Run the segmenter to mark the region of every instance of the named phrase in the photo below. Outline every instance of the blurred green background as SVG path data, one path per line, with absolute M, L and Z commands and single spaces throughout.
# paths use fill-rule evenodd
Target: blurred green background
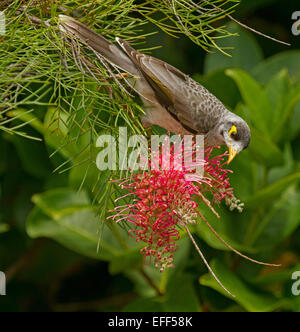
M 194 231 L 198 243 L 225 287 L 237 296 L 234 300 L 226 296 L 206 270 L 188 238 L 182 236 L 176 256 L 174 269 L 161 274 L 150 267 L 142 268 L 142 258 L 135 243 L 127 239 L 126 231 L 119 227 L 100 225 L 96 218 L 90 192 L 93 185 L 93 170 L 87 174 L 85 166 L 79 165 L 62 173 L 52 172 L 73 153 L 79 152 L 80 144 L 69 147 L 51 159 L 49 155 L 62 144 L 61 138 L 50 134 L 52 109 L 45 109 L 44 123 L 27 128 L 29 135 L 44 137 L 43 141 L 39 142 L 1 132 L 0 137 L 0 270 L 7 273 L 7 296 L 0 296 L 0 311 L 248 311 L 300 311 L 300 297 L 292 294 L 292 273 L 300 270 L 300 78 L 300 37 L 291 35 L 292 13 L 298 9 L 295 1 L 265 0 L 241 2 L 234 17 L 265 33 L 291 43 L 291 47 L 284 46 L 244 30 L 231 22 L 229 29 L 233 32 L 238 32 L 240 36 L 223 39 L 221 46 L 232 47 L 230 58 L 220 53 L 206 53 L 186 38 L 175 39 L 160 33 L 150 37 L 147 46 L 164 46 L 152 52 L 156 56 L 167 61 L 195 78 L 217 96 L 227 107 L 245 118 L 251 127 L 253 136 L 250 148 L 239 156 L 232 164 L 234 174 L 230 177 L 236 194 L 245 204 L 245 211 L 241 214 L 220 207 L 221 220 L 217 220 L 209 211 L 204 211 L 211 223 L 228 242 L 238 249 L 261 260 L 282 264 L 281 268 L 266 268 L 243 260 L 230 252 L 201 224 Z M 85 175 L 87 180 L 79 194 L 78 189 Z M 99 210 L 107 208 L 104 201 Z M 103 182 L 108 179 L 103 173 Z

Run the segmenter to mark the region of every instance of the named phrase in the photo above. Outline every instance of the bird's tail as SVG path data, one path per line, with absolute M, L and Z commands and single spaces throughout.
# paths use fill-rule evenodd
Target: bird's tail
M 79 40 L 83 43 L 87 45 L 92 51 L 101 55 L 109 61 L 118 67 L 127 72 L 133 75 L 137 75 L 137 68 L 127 55 L 119 48 L 115 45 L 103 37 L 92 30 L 82 23 L 68 16 L 64 15 L 60 15 L 59 18 L 60 21 L 59 26 L 60 30 L 70 36 Z

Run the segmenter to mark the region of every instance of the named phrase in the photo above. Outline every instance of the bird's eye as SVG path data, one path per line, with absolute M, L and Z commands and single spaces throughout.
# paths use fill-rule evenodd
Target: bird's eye
M 237 129 L 235 125 L 233 125 L 228 133 L 230 138 L 235 138 L 237 135 Z

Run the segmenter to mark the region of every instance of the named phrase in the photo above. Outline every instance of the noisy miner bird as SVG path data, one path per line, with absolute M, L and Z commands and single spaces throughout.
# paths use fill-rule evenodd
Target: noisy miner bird
M 154 125 L 158 125 L 171 132 L 182 135 L 189 134 L 205 135 L 205 147 L 211 147 L 226 144 L 229 149 L 229 155 L 228 164 L 232 161 L 238 153 L 248 147 L 251 135 L 249 127 L 243 119 L 231 112 L 212 94 L 205 88 L 184 73 L 167 63 L 151 56 L 140 53 L 120 38 L 115 38 L 121 49 L 80 22 L 68 16 L 60 15 L 59 20 L 59 26 L 61 31 L 68 36 L 76 39 L 84 44 L 97 55 L 104 57 L 108 62 L 126 72 L 135 80 L 134 89 L 140 96 L 145 106 L 145 116 L 141 119 L 145 128 Z

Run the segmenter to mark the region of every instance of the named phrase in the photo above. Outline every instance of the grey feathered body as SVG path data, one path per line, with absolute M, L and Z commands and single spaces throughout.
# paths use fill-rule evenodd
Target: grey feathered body
M 117 42 L 122 47 L 123 51 L 100 35 L 91 30 L 83 24 L 69 17 L 61 16 L 61 22 L 60 27 L 62 31 L 86 44 L 94 53 L 103 55 L 107 60 L 136 78 L 135 88 L 144 102 L 146 110 L 146 114 L 142 120 L 145 126 L 149 126 L 155 124 L 161 126 L 170 131 L 179 134 L 185 134 L 189 133 L 206 135 L 206 146 L 211 146 L 224 144 L 219 135 L 216 135 L 215 130 L 224 119 L 242 120 L 236 115 L 227 110 L 223 104 L 212 94 L 208 90 L 188 76 L 176 68 L 165 62 L 151 56 L 143 54 L 134 49 L 126 42 L 117 38 Z

